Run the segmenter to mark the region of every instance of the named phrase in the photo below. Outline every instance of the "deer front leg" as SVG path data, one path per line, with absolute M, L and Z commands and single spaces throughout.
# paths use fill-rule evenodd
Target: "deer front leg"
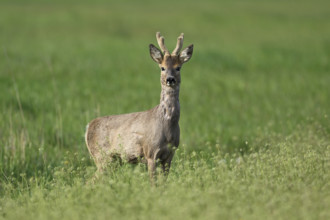
M 150 178 L 150 180 L 153 182 L 154 181 L 156 168 L 156 163 L 155 159 L 150 159 L 146 160 L 148 161 L 148 170 Z
M 162 170 L 164 175 L 167 176 L 168 176 L 171 164 L 171 161 L 167 162 L 163 162 L 162 165 Z
M 174 154 L 174 153 L 171 152 L 168 157 L 164 160 L 163 160 L 161 164 L 162 164 L 162 170 L 164 174 L 167 177 L 168 176 L 171 165 L 171 162 L 173 158 Z

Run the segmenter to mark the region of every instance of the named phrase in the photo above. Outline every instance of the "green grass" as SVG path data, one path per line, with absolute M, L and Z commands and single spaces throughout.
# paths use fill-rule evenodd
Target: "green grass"
M 330 219 L 330 214 L 330 136 L 330 61 L 330 5 L 328 1 L 180 1 L 129 1 L 128 2 L 88 1 L 0 1 L 0 219 L 182 219 Z M 84 144 L 84 130 L 87 123 L 98 116 L 146 110 L 158 104 L 160 92 L 159 69 L 149 56 L 148 43 L 156 44 L 155 31 L 160 31 L 165 37 L 167 46 L 171 49 L 175 46 L 176 38 L 181 32 L 185 33 L 185 45 L 195 44 L 193 58 L 182 69 L 181 102 L 181 142 L 167 181 L 159 177 L 156 188 L 150 185 L 145 166 L 125 164 L 109 172 L 95 184 L 88 184 L 94 173 L 95 167 Z

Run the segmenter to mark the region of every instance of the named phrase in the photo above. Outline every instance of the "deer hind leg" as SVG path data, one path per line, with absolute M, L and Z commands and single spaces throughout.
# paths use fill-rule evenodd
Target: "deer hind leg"
M 106 165 L 95 158 L 93 156 L 94 161 L 96 165 L 97 169 L 94 174 L 92 178 L 88 182 L 88 183 L 92 183 L 93 184 L 97 182 L 97 180 L 98 180 L 103 176 L 105 169 Z

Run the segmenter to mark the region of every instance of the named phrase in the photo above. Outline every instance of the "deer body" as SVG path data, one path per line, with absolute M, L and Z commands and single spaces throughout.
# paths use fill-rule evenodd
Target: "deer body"
M 180 130 L 179 126 L 180 112 L 179 93 L 181 80 L 180 71 L 181 65 L 185 62 L 189 60 L 192 54 L 193 46 L 191 45 L 184 50 L 179 54 L 183 40 L 183 34 L 178 38 L 177 47 L 170 55 L 164 44 L 164 39 L 158 32 L 156 36 L 163 53 L 152 44 L 150 46 L 150 54 L 153 60 L 158 63 L 161 69 L 161 85 L 162 87 L 160 100 L 160 104 L 153 108 L 146 111 L 119 115 L 115 115 L 96 118 L 88 124 L 85 136 L 86 145 L 98 168 L 98 171 L 102 171 L 108 162 L 117 157 L 129 162 L 134 163 L 141 161 L 147 163 L 151 178 L 154 174 L 157 160 L 159 160 L 165 173 L 168 173 L 175 150 L 178 147 L 180 139 Z

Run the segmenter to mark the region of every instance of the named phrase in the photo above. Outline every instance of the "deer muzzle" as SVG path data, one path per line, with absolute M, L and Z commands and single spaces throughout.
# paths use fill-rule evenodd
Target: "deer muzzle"
M 166 81 L 166 85 L 169 86 L 174 86 L 176 83 L 176 81 L 174 77 L 167 77 Z

